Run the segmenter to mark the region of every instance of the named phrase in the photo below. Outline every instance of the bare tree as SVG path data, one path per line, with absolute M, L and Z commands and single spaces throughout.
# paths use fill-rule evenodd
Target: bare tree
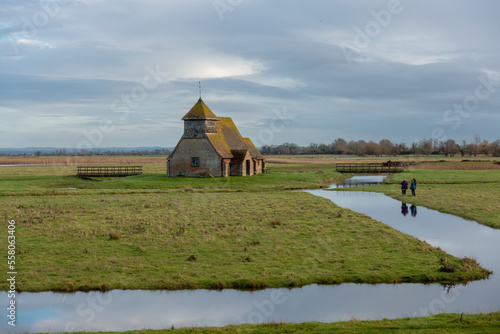
M 422 154 L 429 155 L 433 152 L 434 148 L 432 139 L 422 139 L 419 144 L 418 147 L 418 152 Z
M 493 156 L 497 157 L 500 156 L 500 139 L 497 139 L 497 140 L 491 143 L 489 148 L 492 155 Z

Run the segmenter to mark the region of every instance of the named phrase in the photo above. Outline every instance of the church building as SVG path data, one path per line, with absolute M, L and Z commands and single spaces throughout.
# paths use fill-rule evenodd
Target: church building
M 182 119 L 184 123 L 184 133 L 174 150 L 167 158 L 167 177 L 210 177 L 249 176 L 265 172 L 265 160 L 249 138 L 243 138 L 230 117 L 217 117 L 200 98 L 197 102 Z

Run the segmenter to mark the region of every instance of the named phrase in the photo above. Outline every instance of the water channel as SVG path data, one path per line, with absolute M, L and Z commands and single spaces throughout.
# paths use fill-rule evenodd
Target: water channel
M 401 202 L 378 193 L 354 191 L 311 190 L 311 194 L 329 199 L 338 205 L 367 215 L 403 232 L 414 236 L 458 257 L 474 257 L 484 267 L 495 272 L 487 280 L 475 281 L 465 285 L 445 286 L 438 284 L 344 284 L 332 286 L 311 285 L 292 289 L 267 289 L 253 292 L 232 290 L 156 291 L 126 290 L 116 290 L 106 293 L 99 292 L 64 294 L 47 292 L 39 293 L 18 293 L 17 298 L 18 310 L 15 329 L 8 325 L 4 315 L 0 325 L 1 333 L 24 333 L 74 331 L 121 331 L 148 328 L 155 329 L 175 327 L 220 326 L 231 324 L 267 322 L 271 321 L 300 322 L 312 321 L 329 322 L 348 320 L 353 318 L 366 320 L 415 316 L 425 316 L 442 312 L 471 313 L 500 311 L 500 259 L 500 231 L 457 217 L 421 207 L 404 206 Z M 338 187 L 352 186 L 357 182 L 363 184 L 376 184 L 382 181 L 382 177 L 355 177 Z M 7 292 L 0 292 L 0 299 L 5 315 L 6 311 Z

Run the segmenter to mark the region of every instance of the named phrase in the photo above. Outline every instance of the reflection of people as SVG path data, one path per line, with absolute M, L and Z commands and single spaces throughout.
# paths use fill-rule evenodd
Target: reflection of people
M 415 178 L 413 178 L 411 182 L 410 188 L 412 193 L 412 196 L 416 196 L 415 192 L 417 184 L 417 182 Z
M 410 208 L 411 216 L 414 217 L 417 215 L 417 208 L 416 206 L 412 204 Z
M 403 195 L 405 196 L 406 195 L 406 191 L 408 187 L 408 183 L 406 179 L 404 179 L 401 183 L 402 196 Z
M 402 202 L 401 208 L 401 212 L 405 217 L 408 213 L 408 208 L 406 203 L 404 202 Z

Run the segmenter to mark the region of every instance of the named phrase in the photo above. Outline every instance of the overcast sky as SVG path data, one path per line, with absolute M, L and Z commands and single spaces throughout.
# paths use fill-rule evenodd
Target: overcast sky
M 408 0 L 358 1 L 168 0 L 61 0 L 55 1 L 1 0 L 0 5 L 0 147 L 98 147 L 175 146 L 183 131 L 181 118 L 199 99 L 198 80 L 202 87 L 202 98 L 216 115 L 232 117 L 244 137 L 249 137 L 258 145 L 292 142 L 302 145 L 331 142 L 335 139 L 378 141 L 383 139 L 410 144 L 423 138 L 451 139 L 472 141 L 475 135 L 490 141 L 500 139 L 500 1 L 412 1 Z

